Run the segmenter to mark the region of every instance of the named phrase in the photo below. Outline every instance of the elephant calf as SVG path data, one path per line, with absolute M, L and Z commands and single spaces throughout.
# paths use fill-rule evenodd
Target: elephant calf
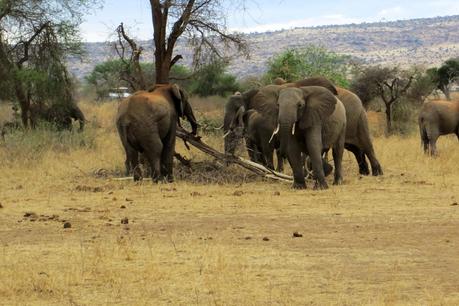
M 443 101 L 439 100 L 425 103 L 424 104 L 420 112 L 418 120 L 422 145 L 425 153 L 433 155 L 437 155 L 436 142 L 439 136 L 454 133 L 459 138 L 459 101 Z
M 173 182 L 172 166 L 175 149 L 177 124 L 179 124 L 179 117 L 185 117 L 190 122 L 193 134 L 196 135 L 198 126 L 186 93 L 177 84 L 158 84 L 149 91 L 140 91 L 120 103 L 116 121 L 117 129 L 126 154 L 125 166 L 128 175 L 133 172 L 134 180 L 141 180 L 142 174 L 139 165 L 139 153 L 143 153 L 150 166 L 152 179 L 155 183 L 162 179 L 168 182 Z

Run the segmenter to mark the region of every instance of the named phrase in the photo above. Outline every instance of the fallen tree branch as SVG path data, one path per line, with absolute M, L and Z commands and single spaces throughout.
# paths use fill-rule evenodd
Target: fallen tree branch
M 203 142 L 199 136 L 195 136 L 189 133 L 182 129 L 178 128 L 177 131 L 176 136 L 189 143 L 198 149 L 207 154 L 217 159 L 226 163 L 233 163 L 238 165 L 258 175 L 268 178 L 291 183 L 293 181 L 293 177 L 283 174 L 267 168 L 259 164 L 245 159 L 237 156 L 228 155 L 220 152 L 209 146 Z

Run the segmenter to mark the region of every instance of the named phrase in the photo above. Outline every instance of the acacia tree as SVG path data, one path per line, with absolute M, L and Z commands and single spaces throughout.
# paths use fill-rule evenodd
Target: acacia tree
M 365 99 L 371 99 L 371 97 L 380 97 L 385 106 L 385 110 L 387 126 L 387 132 L 392 133 L 392 111 L 394 104 L 400 101 L 401 97 L 405 95 L 412 84 L 414 77 L 414 72 L 401 71 L 397 66 L 392 68 L 376 66 L 374 67 L 369 67 L 362 70 L 359 75 L 354 81 L 352 88 L 354 89 L 365 88 Z
M 81 55 L 81 49 L 79 43 L 78 27 L 82 20 L 82 15 L 85 10 L 97 2 L 97 0 L 67 0 L 63 1 L 57 0 L 0 0 L 0 69 L 2 77 L 0 81 L 0 88 L 13 88 L 2 93 L 3 97 L 18 102 L 21 109 L 21 116 L 23 124 L 27 127 L 29 110 L 32 99 L 40 103 L 45 99 L 54 99 L 58 101 L 70 101 L 70 78 L 64 65 L 65 57 L 70 54 Z
M 150 0 L 154 33 L 156 83 L 168 83 L 170 70 L 172 66 L 178 62 L 183 57 L 179 54 L 174 55 L 174 49 L 179 38 L 184 38 L 188 40 L 194 48 L 194 64 L 199 66 L 199 62 L 208 54 L 213 54 L 223 58 L 223 54 L 219 51 L 222 46 L 227 47 L 235 47 L 239 51 L 246 51 L 245 46 L 245 42 L 241 35 L 228 33 L 226 27 L 226 18 L 223 5 L 224 0 Z

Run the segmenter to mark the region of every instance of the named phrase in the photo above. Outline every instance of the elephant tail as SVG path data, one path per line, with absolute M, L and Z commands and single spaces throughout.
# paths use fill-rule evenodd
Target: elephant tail
M 426 125 L 427 125 L 427 122 L 425 118 L 421 115 L 419 118 L 419 126 L 421 141 L 422 145 L 427 145 L 429 142 L 430 134 L 429 136 L 428 130 L 429 130 Z

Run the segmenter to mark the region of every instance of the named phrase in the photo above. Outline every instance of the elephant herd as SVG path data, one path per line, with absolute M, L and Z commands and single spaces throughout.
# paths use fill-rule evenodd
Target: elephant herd
M 224 149 L 226 154 L 233 155 L 240 140 L 244 138 L 250 159 L 267 167 L 282 172 L 284 159 L 288 160 L 293 172 L 293 188 L 305 189 L 305 167 L 312 169 L 315 184 L 314 188 L 321 189 L 328 188 L 325 178 L 333 168 L 327 161 L 328 151 L 332 151 L 334 165 L 334 184 L 341 184 L 343 180 L 342 165 L 343 152 L 345 148 L 354 154 L 359 170 L 359 174 L 370 175 L 369 160 L 372 175 L 377 176 L 384 174 L 382 168 L 376 156 L 370 136 L 366 112 L 359 97 L 350 91 L 336 86 L 323 77 L 315 77 L 289 83 L 277 78 L 273 84 L 230 96 L 225 106 L 223 123 L 224 135 Z M 177 125 L 180 126 L 180 118 L 186 118 L 191 125 L 193 135 L 197 134 L 198 125 L 186 92 L 175 84 L 157 84 L 147 91 L 139 91 L 120 103 L 116 120 L 117 129 L 126 154 L 125 166 L 127 174 L 133 174 L 134 180 L 143 179 L 139 165 L 141 157 L 150 164 L 150 174 L 154 182 L 162 181 L 173 182 L 172 163 L 174 154 Z M 438 137 L 443 134 L 454 133 L 459 137 L 459 102 L 432 101 L 424 104 L 419 117 L 419 124 L 422 142 L 426 153 L 436 154 L 435 144 Z M 274 165 L 274 153 L 277 157 L 277 166 Z
M 225 107 L 224 127 L 225 135 L 225 153 L 233 154 L 239 139 L 244 136 L 249 154 L 251 159 L 273 169 L 273 152 L 276 152 L 278 164 L 276 169 L 281 172 L 283 157 L 287 158 L 294 174 L 294 188 L 305 188 L 304 171 L 304 158 L 308 155 L 312 168 L 317 188 L 323 189 L 328 187 L 325 179 L 327 165 L 322 156 L 331 149 L 335 167 L 334 184 L 340 184 L 342 180 L 342 173 L 341 164 L 344 147 L 353 153 L 359 166 L 359 172 L 365 176 L 370 173 L 366 157 L 370 160 L 372 175 L 382 175 L 383 171 L 376 157 L 371 140 L 365 111 L 359 98 L 348 90 L 334 86 L 328 79 L 317 77 L 289 83 L 277 78 L 274 85 L 270 85 L 231 96 Z
M 320 77 L 306 79 L 293 83 L 287 83 L 277 79 L 275 84 L 232 95 L 226 104 L 223 126 L 225 133 L 225 153 L 233 155 L 239 139 L 245 138 L 248 154 L 252 160 L 274 170 L 273 153 L 277 155 L 277 170 L 282 172 L 284 157 L 288 160 L 294 175 L 294 188 L 305 188 L 305 158 L 309 159 L 313 171 L 316 188 L 324 189 L 328 188 L 325 177 L 331 166 L 326 163 L 324 156 L 331 148 L 334 162 L 334 184 L 341 184 L 343 179 L 341 163 L 345 147 L 354 154 L 359 166 L 359 172 L 366 175 L 370 173 L 366 158 L 369 159 L 373 175 L 383 175 L 382 169 L 376 157 L 371 140 L 365 111 L 359 98 L 354 94 L 344 89 L 335 87 L 329 80 Z M 175 135 L 180 116 L 191 122 L 192 134 L 196 134 L 198 126 L 186 93 L 175 84 L 159 84 L 147 91 L 140 91 L 120 103 L 116 120 L 117 129 L 126 154 L 126 171 L 133 174 L 135 180 L 141 179 L 142 175 L 139 165 L 139 152 L 150 164 L 152 180 L 156 181 L 172 181 L 172 160 L 175 150 Z

